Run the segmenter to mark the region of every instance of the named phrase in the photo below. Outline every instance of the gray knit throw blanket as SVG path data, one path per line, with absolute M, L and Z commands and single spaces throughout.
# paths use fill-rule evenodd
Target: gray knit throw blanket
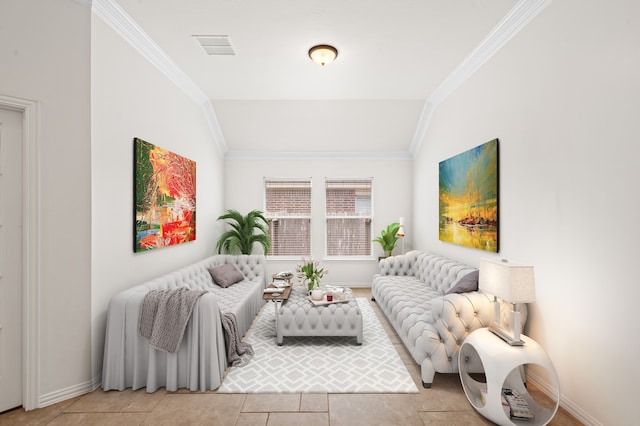
M 220 314 L 224 333 L 227 356 L 227 362 L 232 366 L 242 367 L 250 361 L 254 354 L 252 346 L 248 343 L 242 341 L 238 331 L 236 316 L 232 313 L 225 313 L 221 312 Z
M 204 290 L 195 290 L 185 287 L 168 290 L 151 290 L 145 297 L 141 305 L 139 320 L 139 334 L 149 341 L 150 346 L 163 351 L 171 353 L 177 352 L 182 341 L 185 329 L 198 298 L 208 292 Z

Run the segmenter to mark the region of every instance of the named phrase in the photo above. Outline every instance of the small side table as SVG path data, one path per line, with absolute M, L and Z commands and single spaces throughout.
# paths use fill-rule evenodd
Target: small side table
M 292 289 L 291 284 L 290 286 L 285 287 L 283 293 L 263 293 L 263 300 L 267 301 L 271 301 L 275 302 L 275 306 L 276 318 L 277 318 L 280 306 L 286 301 L 288 300 L 290 294 Z M 276 288 L 272 283 L 266 288 Z
M 559 404 L 560 391 L 558 378 L 554 366 L 546 353 L 539 344 L 527 336 L 521 335 L 525 343 L 521 346 L 511 346 L 485 328 L 473 331 L 464 341 L 459 352 L 459 372 L 464 391 L 469 401 L 478 412 L 490 420 L 500 425 L 547 425 L 556 414 Z M 529 394 L 525 386 L 522 373 L 525 364 L 534 364 L 545 369 L 548 375 L 553 382 L 556 398 L 554 408 L 546 408 L 539 405 Z M 518 392 L 527 402 L 535 414 L 535 418 L 530 420 L 519 420 L 510 418 L 503 409 L 501 399 L 502 388 L 510 388 Z M 478 371 L 478 367 L 484 371 L 486 383 L 476 381 L 469 375 L 468 371 Z

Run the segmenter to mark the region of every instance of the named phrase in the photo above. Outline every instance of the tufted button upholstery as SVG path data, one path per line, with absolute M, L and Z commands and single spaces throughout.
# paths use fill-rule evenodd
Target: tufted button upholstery
M 266 286 L 266 258 L 261 255 L 215 255 L 142 284 L 146 291 L 172 289 L 183 286 L 199 290 L 206 290 L 214 294 L 217 298 L 219 307 L 222 312 L 230 312 L 235 314 L 242 335 L 249 329 L 257 311 L 263 305 L 262 291 Z M 219 266 L 224 264 L 233 264 L 245 276 L 244 280 L 231 286 L 223 288 L 215 284 L 207 268 Z M 251 309 L 245 309 L 246 304 L 251 304 Z
M 405 254 L 382 259 L 379 263 L 379 273 L 374 275 L 372 285 L 372 296 L 376 300 L 414 359 L 421 365 L 423 383 L 430 384 L 435 373 L 454 373 L 458 371 L 458 352 L 461 344 L 469 333 L 478 328 L 488 326 L 493 318 L 492 298 L 485 294 L 477 291 L 460 294 L 444 295 L 460 278 L 477 269 L 447 258 L 420 251 L 411 251 Z M 510 322 L 511 305 L 503 303 L 501 307 L 503 325 Z M 526 305 L 518 305 L 522 324 L 526 323 L 527 311 Z
M 348 302 L 331 304 L 324 306 L 315 306 L 308 300 L 307 293 L 301 286 L 294 286 L 288 300 L 279 308 L 276 323 L 277 344 L 283 344 L 283 336 L 354 336 L 358 344 L 362 344 L 362 316 L 357 302 L 353 298 Z

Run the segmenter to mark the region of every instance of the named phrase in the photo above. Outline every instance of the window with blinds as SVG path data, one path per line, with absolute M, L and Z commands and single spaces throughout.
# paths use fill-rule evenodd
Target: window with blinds
M 310 256 L 311 248 L 311 180 L 264 179 L 265 198 L 265 215 L 269 224 L 269 232 L 272 242 L 270 254 L 276 256 Z
M 325 181 L 326 207 L 326 244 L 327 256 L 371 256 L 371 227 L 373 210 L 372 209 L 372 179 L 327 179 Z

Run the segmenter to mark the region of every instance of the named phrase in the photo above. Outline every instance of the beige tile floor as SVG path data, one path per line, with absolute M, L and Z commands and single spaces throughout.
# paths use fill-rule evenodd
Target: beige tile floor
M 238 425 L 303 425 L 307 426 L 372 425 L 462 425 L 467 426 L 492 424 L 476 412 L 465 397 L 457 374 L 437 374 L 431 389 L 425 389 L 421 386 L 420 369 L 410 356 L 376 304 L 372 302 L 373 307 L 420 390 L 419 394 L 283 394 L 274 395 L 254 394 L 219 394 L 215 392 L 193 393 L 184 391 L 172 392 L 158 391 L 149 395 L 143 389 L 105 392 L 99 389 L 88 394 L 37 410 L 26 412 L 21 408 L 0 414 L 0 425 Z M 561 408 L 550 424 L 557 426 L 580 425 L 582 424 Z M 539 402 L 547 397 L 530 384 L 529 391 Z M 370 291 L 366 289 L 354 289 L 357 296 L 370 298 Z

